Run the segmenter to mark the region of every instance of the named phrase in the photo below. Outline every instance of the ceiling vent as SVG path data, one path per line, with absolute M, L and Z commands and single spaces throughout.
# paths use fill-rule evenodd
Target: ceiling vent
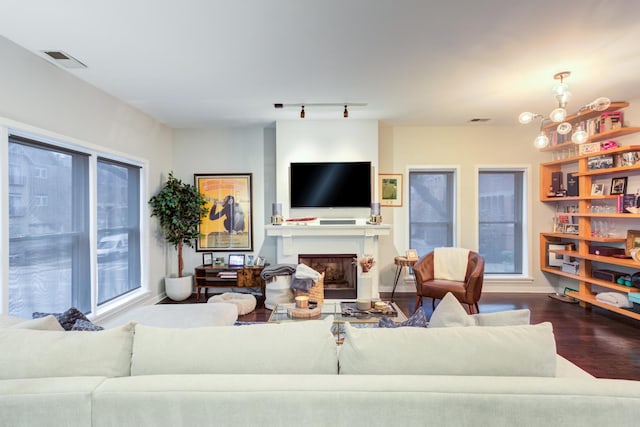
M 59 65 L 65 68 L 87 68 L 87 66 L 70 55 L 64 52 L 60 51 L 41 51 Z

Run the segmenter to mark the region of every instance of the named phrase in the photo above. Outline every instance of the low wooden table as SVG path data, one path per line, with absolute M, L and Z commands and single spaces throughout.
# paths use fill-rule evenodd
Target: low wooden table
M 396 271 L 394 283 L 391 296 L 391 302 L 395 301 L 394 300 L 394 296 L 397 285 L 403 269 L 405 267 L 411 268 L 417 263 L 418 259 L 416 258 L 409 258 L 402 256 L 396 256 L 394 260 L 394 264 L 396 265 Z
M 201 289 L 204 289 L 205 303 L 207 300 L 209 288 L 224 287 L 260 287 L 263 300 L 265 296 L 265 282 L 261 277 L 261 273 L 265 266 L 255 266 L 233 267 L 222 265 L 201 265 L 195 268 L 194 283 L 196 290 L 196 302 L 200 302 Z M 236 274 L 236 277 L 221 277 L 219 273 L 232 272 Z

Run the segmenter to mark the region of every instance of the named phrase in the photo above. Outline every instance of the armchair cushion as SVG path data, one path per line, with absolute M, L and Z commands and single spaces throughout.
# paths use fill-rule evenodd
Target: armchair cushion
M 469 252 L 469 249 L 450 247 L 440 247 L 434 249 L 434 278 L 455 281 L 464 281 L 466 275 Z

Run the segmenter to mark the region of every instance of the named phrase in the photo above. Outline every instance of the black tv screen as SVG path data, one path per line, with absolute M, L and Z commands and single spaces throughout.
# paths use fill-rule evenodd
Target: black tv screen
M 292 208 L 325 208 L 370 207 L 371 201 L 371 162 L 326 162 L 324 163 L 291 163 L 290 172 L 290 202 Z

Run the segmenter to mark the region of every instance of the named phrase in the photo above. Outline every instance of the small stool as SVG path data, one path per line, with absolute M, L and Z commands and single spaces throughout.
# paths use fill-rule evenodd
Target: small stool
M 396 256 L 394 259 L 394 263 L 397 267 L 396 268 L 396 272 L 394 284 L 392 291 L 391 300 L 392 303 L 394 300 L 394 294 L 401 274 L 402 270 L 405 266 L 411 268 L 417 263 L 418 259 L 408 258 L 404 256 Z
M 228 303 L 235 304 L 238 311 L 238 315 L 243 315 L 247 314 L 251 312 L 255 309 L 256 305 L 256 299 L 254 295 L 249 294 L 230 292 L 221 294 L 215 295 L 208 299 L 207 303 Z

